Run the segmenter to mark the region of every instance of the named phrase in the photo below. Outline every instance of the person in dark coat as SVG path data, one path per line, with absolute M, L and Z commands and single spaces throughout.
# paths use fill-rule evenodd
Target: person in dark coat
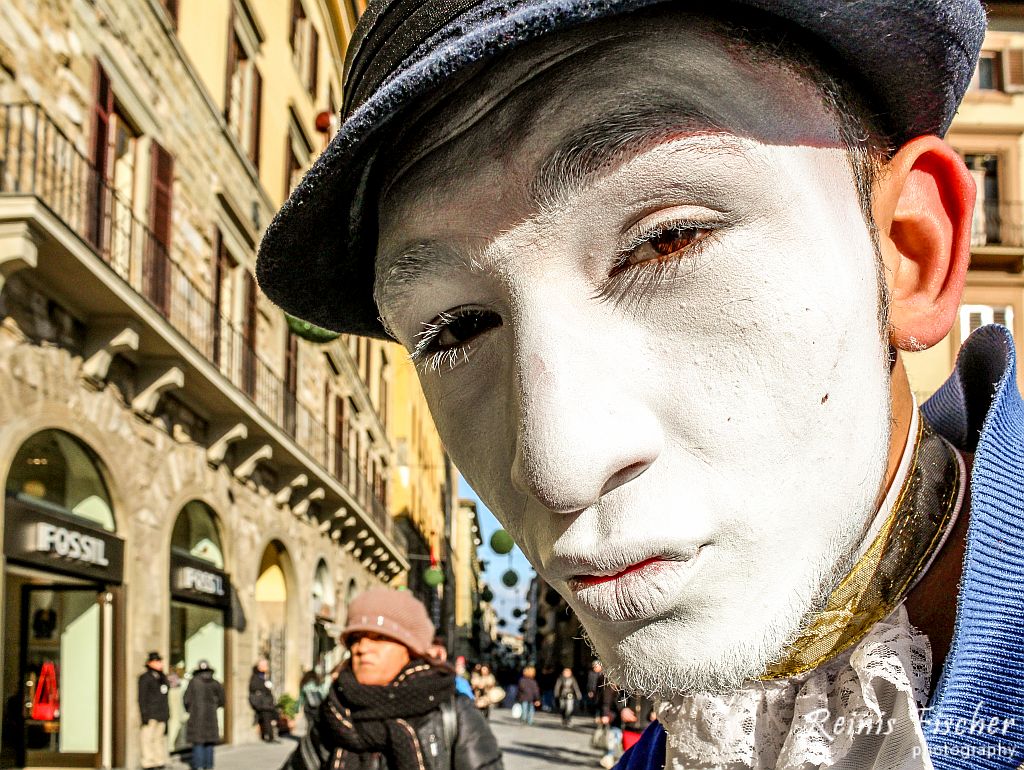
M 138 701 L 141 720 L 140 742 L 141 746 L 140 758 L 143 770 L 152 770 L 165 767 L 169 761 L 166 735 L 169 718 L 169 682 L 163 671 L 163 659 L 157 651 L 150 651 L 147 656 L 146 669 L 138 678 Z
M 519 680 L 516 701 L 521 706 L 520 718 L 525 724 L 532 725 L 536 708 L 540 706 L 541 700 L 541 692 L 536 679 L 536 670 L 534 666 L 526 666 L 523 670 L 522 676 Z
M 271 682 L 267 677 L 269 662 L 264 658 L 260 658 L 253 668 L 249 684 L 249 702 L 254 711 L 255 720 L 259 725 L 261 739 L 265 742 L 278 742 L 274 730 L 277 710 L 273 695 Z
M 581 698 L 581 691 L 571 669 L 566 667 L 555 683 L 553 692 L 559 707 L 563 727 L 571 727 L 572 717 Z
M 193 746 L 190 765 L 193 770 L 208 770 L 214 768 L 214 747 L 220 740 L 220 731 L 217 711 L 225 705 L 224 689 L 221 683 L 214 678 L 214 671 L 206 660 L 200 660 L 183 696 L 183 705 L 189 716 L 186 728 L 187 741 Z
M 424 605 L 409 592 L 380 588 L 367 591 L 351 602 L 342 639 L 352 654 L 332 683 L 315 719 L 282 770 L 503 770 L 500 750 L 488 725 L 469 698 L 456 697 L 454 669 L 428 655 L 434 630 Z

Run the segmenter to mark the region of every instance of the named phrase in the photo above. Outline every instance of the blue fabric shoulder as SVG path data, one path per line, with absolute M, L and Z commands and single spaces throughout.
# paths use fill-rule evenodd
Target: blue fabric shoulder
M 987 326 L 975 331 L 962 347 L 953 375 L 921 409 L 932 425 L 959 449 L 975 453 L 971 479 L 968 539 L 951 648 L 923 724 L 932 762 L 936 770 L 1016 770 L 1024 757 L 1024 407 L 1016 382 L 1014 343 L 1009 331 L 1003 326 Z
M 619 762 L 615 767 L 615 770 L 662 770 L 666 760 L 666 732 L 659 722 L 655 721 L 650 723 L 634 746 L 624 753 Z
M 457 695 L 464 696 L 471 699 L 475 699 L 471 684 L 462 676 L 456 675 L 455 680 L 455 688 Z

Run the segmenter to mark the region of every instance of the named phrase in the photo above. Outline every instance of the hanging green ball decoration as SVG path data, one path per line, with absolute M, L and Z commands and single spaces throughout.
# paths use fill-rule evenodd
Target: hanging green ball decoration
M 325 329 L 293 316 L 289 314 L 285 313 L 286 320 L 289 328 L 294 334 L 310 342 L 318 344 L 325 344 L 338 338 L 340 333 Z
M 424 570 L 423 575 L 424 582 L 431 588 L 435 588 L 441 585 L 444 581 L 444 573 L 439 567 L 429 567 Z
M 523 612 L 521 608 L 517 608 L 513 610 L 513 615 L 515 618 L 519 618 L 523 616 Z
M 490 548 L 497 554 L 502 555 L 510 553 L 514 546 L 514 542 L 511 536 L 504 529 L 499 529 L 493 533 L 490 539 Z
M 480 594 L 480 599 L 484 602 L 489 603 L 494 600 L 494 593 L 490 587 L 484 587 Z
M 509 569 L 502 574 L 502 583 L 507 587 L 511 588 L 516 586 L 519 580 L 519 576 L 515 570 Z

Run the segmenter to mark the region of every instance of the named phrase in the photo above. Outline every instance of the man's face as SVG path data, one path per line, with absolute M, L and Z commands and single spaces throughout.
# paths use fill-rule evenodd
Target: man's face
M 382 197 L 377 293 L 384 319 L 420 363 L 421 382 L 445 445 L 463 474 L 517 541 L 537 570 L 576 610 L 612 678 L 629 688 L 661 693 L 728 688 L 758 673 L 780 653 L 855 550 L 877 503 L 890 441 L 888 371 L 881 333 L 876 259 L 844 148 L 818 93 L 792 71 L 737 51 L 695 16 L 663 16 L 593 28 L 527 51 L 472 83 L 428 121 Z

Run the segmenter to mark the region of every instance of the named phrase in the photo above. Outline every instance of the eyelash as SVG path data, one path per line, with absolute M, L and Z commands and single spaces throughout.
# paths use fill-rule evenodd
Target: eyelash
M 720 225 L 686 220 L 670 220 L 652 224 L 639 228 L 629 244 L 618 252 L 607 280 L 594 297 L 620 304 L 628 300 L 634 307 L 641 307 L 660 284 L 683 266 L 701 256 L 714 241 Z M 703 233 L 678 253 L 629 265 L 628 261 L 638 248 L 673 230 Z
M 718 230 L 716 226 L 686 221 L 669 221 L 650 225 L 639 230 L 626 247 L 618 251 L 606 282 L 597 293 L 597 298 L 620 303 L 628 297 L 639 305 L 643 303 L 657 285 L 665 278 L 668 271 L 677 269 L 681 264 L 701 255 Z M 423 329 L 416 335 L 417 342 L 408 359 L 419 369 L 425 372 L 439 373 L 445 366 L 450 370 L 468 358 L 471 339 L 463 344 L 440 350 L 433 349 L 439 336 L 453 323 L 465 314 L 487 312 L 471 306 L 466 306 L 440 313 L 435 319 L 423 325 Z M 703 234 L 679 252 L 679 256 L 670 255 L 629 265 L 628 259 L 639 248 L 671 230 L 694 231 Z

